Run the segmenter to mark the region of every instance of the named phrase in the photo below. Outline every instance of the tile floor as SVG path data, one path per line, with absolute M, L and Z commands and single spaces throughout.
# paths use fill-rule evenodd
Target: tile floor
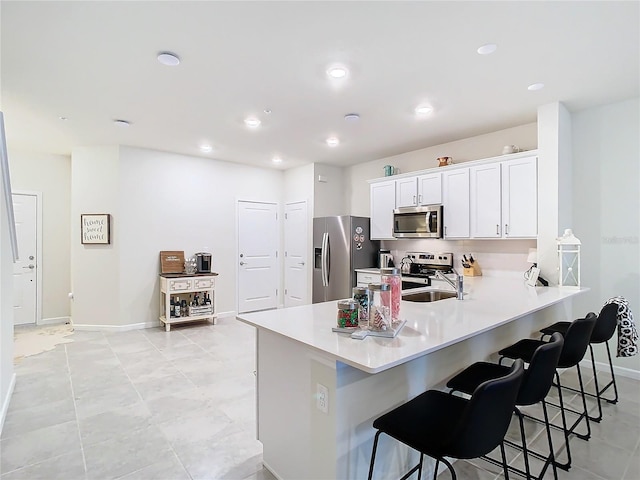
M 160 328 L 110 334 L 99 332 L 73 332 L 72 343 L 62 344 L 49 351 L 22 359 L 16 364 L 17 382 L 0 440 L 0 480 L 107 480 L 180 480 L 184 479 L 275 480 L 262 466 L 262 446 L 255 438 L 255 336 L 253 328 L 229 318 L 219 320 L 218 325 L 197 324 L 174 328 L 169 334 Z M 640 382 L 618 377 L 621 402 L 616 405 L 605 404 L 605 417 L 601 423 L 592 425 L 593 435 L 589 443 L 575 438 L 570 443 L 575 466 L 568 472 L 559 471 L 560 480 L 640 480 Z M 493 480 L 501 477 L 498 468 L 482 461 L 467 462 L 459 461 L 455 466 L 459 479 Z M 543 431 L 537 424 L 528 421 L 527 430 L 532 438 Z M 576 384 L 575 373 L 568 371 L 563 374 L 563 383 Z M 532 440 L 533 447 L 543 450 L 544 436 Z M 521 465 L 521 455 L 509 452 L 511 463 Z M 520 437 L 514 422 L 508 435 L 515 439 Z M 563 444 L 559 432 L 555 440 L 555 446 Z M 449 473 L 442 473 L 439 478 L 449 479 Z

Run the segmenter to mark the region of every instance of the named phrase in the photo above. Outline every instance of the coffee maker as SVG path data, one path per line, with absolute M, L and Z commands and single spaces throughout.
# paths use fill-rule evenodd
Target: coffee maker
M 211 262 L 212 255 L 209 253 L 201 252 L 195 254 L 196 260 L 196 268 L 197 273 L 211 273 L 211 268 L 212 260 Z

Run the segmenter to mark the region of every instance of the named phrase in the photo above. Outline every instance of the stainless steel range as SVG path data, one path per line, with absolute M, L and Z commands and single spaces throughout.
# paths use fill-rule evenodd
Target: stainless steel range
M 436 270 L 445 274 L 453 272 L 453 253 L 410 252 L 405 256 L 411 260 L 409 273 L 402 273 L 402 289 L 404 290 L 423 287 L 431 285 L 431 279 L 435 276 Z

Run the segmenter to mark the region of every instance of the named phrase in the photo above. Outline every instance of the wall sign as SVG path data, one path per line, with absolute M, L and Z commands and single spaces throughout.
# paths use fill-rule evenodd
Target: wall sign
M 81 214 L 81 244 L 110 244 L 110 214 Z

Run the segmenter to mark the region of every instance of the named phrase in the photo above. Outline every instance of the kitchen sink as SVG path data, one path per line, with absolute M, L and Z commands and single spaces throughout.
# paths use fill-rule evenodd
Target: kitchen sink
M 448 291 L 434 290 L 426 291 L 414 293 L 406 293 L 402 295 L 402 300 L 414 302 L 434 302 L 440 300 L 451 298 L 454 298 L 458 295 L 454 292 Z

